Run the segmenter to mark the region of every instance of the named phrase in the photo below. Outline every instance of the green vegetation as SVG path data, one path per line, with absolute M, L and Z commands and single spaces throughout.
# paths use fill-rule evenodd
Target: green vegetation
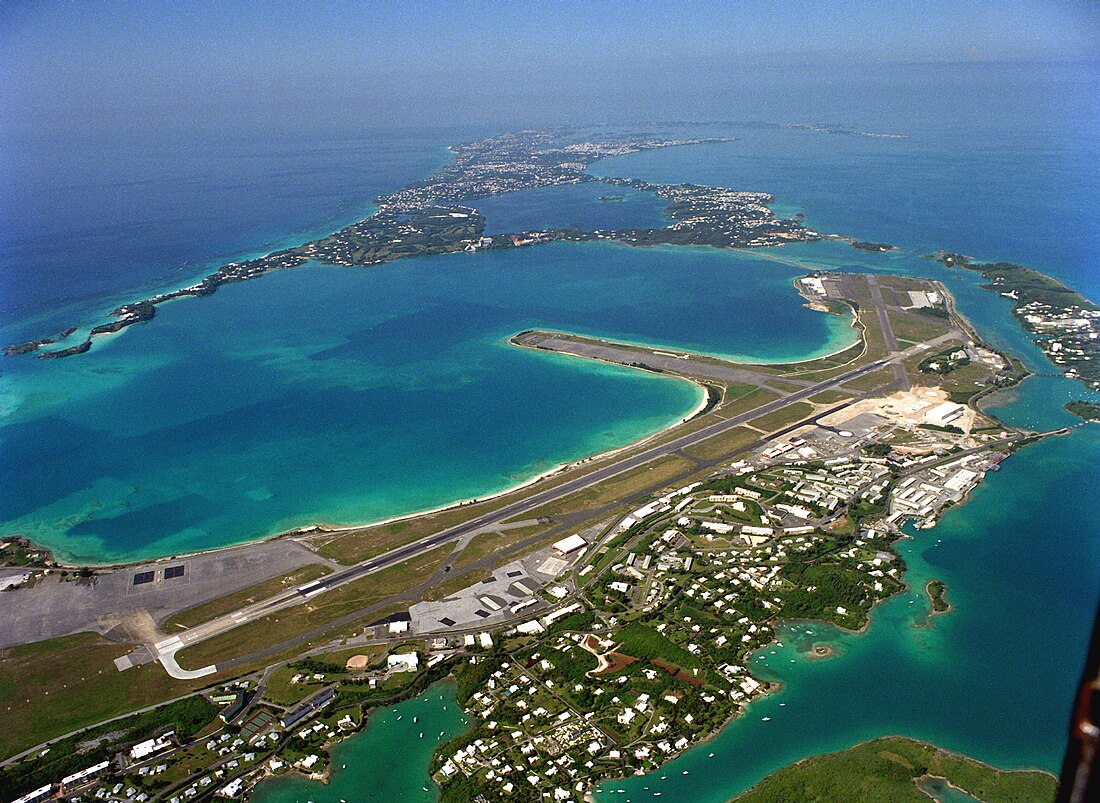
M 1094 388 L 1100 387 L 1100 342 L 1096 338 L 1100 323 L 1095 316 L 1100 306 L 1053 278 L 1027 267 L 1005 262 L 978 263 L 965 256 L 941 251 L 932 256 L 947 267 L 960 267 L 980 273 L 987 282 L 984 287 L 1013 300 L 1013 314 L 1024 329 L 1033 335 L 1034 341 L 1052 363 Z
M 301 585 L 329 574 L 332 570 L 322 564 L 312 564 L 194 607 L 173 615 L 166 620 L 162 628 L 166 633 L 181 627 L 189 628 L 227 614 L 259 600 L 265 599 L 289 588 Z
M 957 369 L 970 363 L 969 357 L 961 347 L 953 346 L 921 360 L 917 368 L 922 372 L 942 375 L 946 375 Z
M 474 537 L 457 557 L 453 564 L 456 569 L 468 566 L 488 556 L 514 546 L 541 531 L 549 529 L 542 525 L 533 525 L 528 527 L 521 527 L 497 531 L 495 530 L 483 533 Z
M 946 596 L 947 592 L 946 584 L 942 581 L 937 579 L 932 579 L 926 584 L 925 589 L 930 601 L 932 614 L 947 613 L 952 607 Z
M 860 610 L 869 610 L 870 604 L 863 581 L 865 574 L 856 569 L 833 563 L 821 563 L 817 564 L 792 562 L 782 567 L 781 576 L 792 583 L 794 587 L 784 592 L 781 614 L 784 618 L 797 619 L 817 619 L 847 624 L 848 616 L 842 615 L 836 610 L 838 606 L 846 609 L 850 615 L 857 615 Z
M 134 742 L 144 739 L 165 728 L 173 728 L 181 740 L 189 739 L 215 720 L 219 708 L 200 696 L 192 696 L 116 722 L 108 723 L 53 744 L 48 752 L 5 768 L 0 775 L 0 798 L 11 799 L 91 765 L 110 758 L 118 750 Z
M 27 567 L 46 567 L 49 562 L 49 554 L 43 550 L 37 548 L 27 539 L 16 536 L 0 539 L 0 565 Z
M 746 427 L 737 427 L 707 439 L 684 450 L 686 454 L 705 460 L 712 460 L 733 453 L 746 447 L 760 439 L 760 433 Z
M 1058 308 L 1079 307 L 1086 310 L 1100 310 L 1100 306 L 1093 303 L 1079 293 L 1053 278 L 1030 268 L 1006 262 L 986 263 L 976 263 L 963 256 L 960 266 L 981 273 L 990 283 L 990 288 L 1000 292 L 1014 292 L 1019 296 L 1016 300 L 1019 306 L 1035 302 Z
M 95 634 L 82 633 L 0 651 L 0 718 L 6 726 L 0 730 L 0 755 L 9 756 L 58 736 L 201 688 L 208 680 L 180 681 L 169 678 L 159 664 L 145 664 L 120 673 L 113 663 L 114 659 L 126 653 L 131 647 L 107 641 Z
M 931 745 L 899 737 L 887 737 L 874 740 L 841 752 L 810 758 L 776 772 L 736 799 L 740 803 L 771 803 L 775 801 L 818 801 L 822 803 L 904 803 L 928 803 L 930 797 L 917 788 L 915 780 L 926 775 L 942 778 L 986 803 L 1022 803 L 1026 801 L 1048 801 L 1054 798 L 1056 783 L 1050 774 L 1034 771 L 1002 771 L 960 755 L 949 753 Z
M 772 432 L 782 427 L 800 420 L 814 413 L 814 406 L 807 402 L 797 402 L 783 408 L 754 419 L 750 421 L 749 425 L 765 432 Z
M 854 241 L 850 243 L 853 248 L 864 251 L 871 252 L 885 252 L 894 250 L 894 246 L 884 243 L 864 241 Z
M 1072 401 L 1065 404 L 1064 407 L 1070 413 L 1078 416 L 1087 421 L 1096 421 L 1100 420 L 1100 404 L 1083 401 Z
M 343 265 L 372 265 L 401 258 L 453 252 L 463 249 L 470 241 L 479 238 L 484 229 L 484 218 L 474 210 L 468 208 L 433 206 L 428 208 L 412 210 L 406 213 L 385 209 L 366 219 L 320 240 L 290 250 L 287 254 Z
M 639 622 L 632 622 L 615 635 L 614 639 L 621 643 L 618 649 L 620 653 L 643 660 L 660 660 L 682 669 L 697 669 L 703 666 L 700 659 L 650 627 Z
M 851 395 L 837 390 L 826 390 L 820 392 L 809 398 L 809 402 L 820 405 L 830 405 L 851 399 Z
M 908 344 L 924 343 L 944 333 L 947 321 L 936 318 L 916 315 L 903 310 L 891 308 L 887 312 L 893 330 L 898 340 Z
M 697 465 L 690 460 L 676 455 L 668 455 L 612 478 L 595 486 L 573 494 L 564 499 L 552 502 L 527 514 L 527 516 L 558 515 L 567 512 L 574 512 L 614 503 L 665 484 L 676 478 L 689 474 Z

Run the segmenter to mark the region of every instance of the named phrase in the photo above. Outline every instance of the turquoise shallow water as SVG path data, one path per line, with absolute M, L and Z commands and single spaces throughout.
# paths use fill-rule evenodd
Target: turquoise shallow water
M 22 532 L 69 559 L 99 562 L 136 559 L 243 542 L 304 524 L 370 522 L 500 491 L 558 465 L 634 441 L 680 419 L 695 407 L 702 395 L 695 385 L 624 369 L 517 349 L 503 342 L 509 335 L 531 326 L 547 326 L 768 359 L 792 359 L 829 351 L 853 340 L 847 320 L 806 310 L 791 286 L 796 268 L 761 268 L 756 259 L 703 250 L 637 249 L 597 244 L 559 246 L 398 262 L 379 269 L 302 268 L 223 288 L 207 299 L 178 301 L 162 307 L 155 322 L 101 342 L 86 356 L 58 361 L 12 360 L 0 381 L 0 448 L 13 469 L 0 491 L 5 532 Z
M 257 803 L 337 803 L 341 800 L 362 803 L 370 800 L 433 801 L 438 798 L 438 791 L 427 772 L 432 753 L 439 744 L 463 734 L 467 720 L 455 700 L 453 684 L 443 682 L 432 687 L 420 696 L 394 707 L 381 708 L 372 713 L 365 729 L 332 749 L 333 774 L 328 785 L 296 777 L 275 779 L 258 785 L 251 799 Z

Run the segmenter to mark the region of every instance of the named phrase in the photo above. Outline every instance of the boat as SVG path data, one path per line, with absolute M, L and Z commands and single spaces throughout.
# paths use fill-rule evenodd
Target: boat
M 762 721 L 767 722 L 771 720 L 771 718 L 766 716 L 762 718 Z
M 414 724 L 418 722 L 418 717 L 416 716 L 413 717 L 413 722 Z
M 711 758 L 712 758 L 716 755 L 713 752 L 711 753 L 709 753 L 708 757 Z

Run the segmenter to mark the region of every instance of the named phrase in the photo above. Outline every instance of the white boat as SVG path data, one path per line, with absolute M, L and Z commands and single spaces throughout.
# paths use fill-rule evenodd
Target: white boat
M 767 722 L 771 720 L 771 718 L 766 716 L 762 718 L 762 721 Z

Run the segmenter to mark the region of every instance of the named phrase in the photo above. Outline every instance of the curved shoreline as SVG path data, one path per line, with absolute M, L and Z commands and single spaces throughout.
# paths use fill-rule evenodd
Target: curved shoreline
M 10 537 L 24 538 L 36 550 L 47 554 L 50 562 L 63 569 L 75 569 L 86 568 L 104 570 L 167 561 L 243 548 L 282 538 L 293 538 L 325 534 L 338 536 L 373 527 L 379 527 L 492 501 L 532 486 L 550 477 L 584 465 L 611 457 L 644 444 L 667 433 L 699 416 L 709 407 L 709 393 L 706 386 L 690 378 L 655 372 L 628 366 L 613 366 L 630 370 L 642 370 L 656 378 L 679 381 L 693 385 L 701 392 L 701 398 L 687 414 L 671 423 L 628 443 L 580 458 L 560 463 L 519 482 L 483 496 L 456 500 L 434 507 L 356 524 L 334 524 L 319 522 L 301 525 L 264 536 L 222 546 L 120 561 L 74 561 L 68 556 L 60 556 L 53 548 L 46 546 L 24 534 L 12 533 Z M 605 365 L 604 361 L 594 360 Z

